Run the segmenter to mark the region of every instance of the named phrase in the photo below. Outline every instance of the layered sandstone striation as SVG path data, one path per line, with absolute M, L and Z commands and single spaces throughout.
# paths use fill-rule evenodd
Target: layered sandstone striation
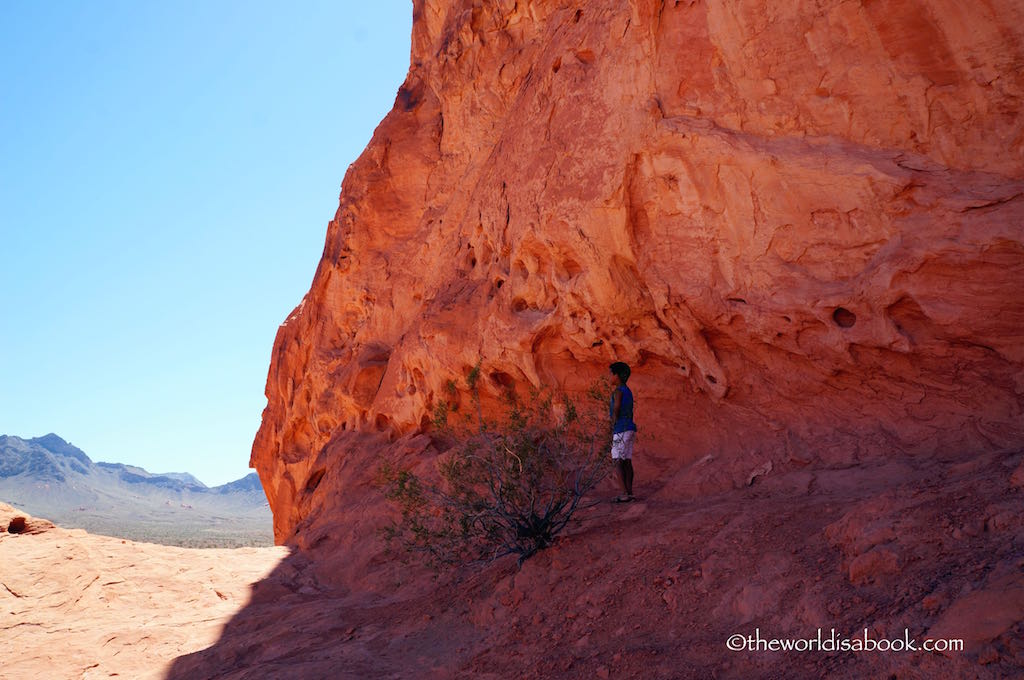
M 251 454 L 275 514 L 277 541 L 291 540 L 300 521 L 314 521 L 315 493 L 351 494 L 331 472 L 357 452 L 428 431 L 433 407 L 479 360 L 486 407 L 508 386 L 548 385 L 578 393 L 616 359 L 632 363 L 644 453 L 661 475 L 712 455 L 704 481 L 677 479 L 678 488 L 713 489 L 745 484 L 762 471 L 850 464 L 896 454 L 959 456 L 1020 446 L 1024 372 L 1024 133 L 1020 117 L 1024 80 L 1024 6 L 1014 0 L 967 5 L 944 0 L 825 2 L 597 0 L 593 2 L 416 0 L 409 76 L 366 150 L 349 169 L 311 290 L 278 332 L 267 385 L 268 405 Z M 428 450 L 421 437 L 410 449 Z

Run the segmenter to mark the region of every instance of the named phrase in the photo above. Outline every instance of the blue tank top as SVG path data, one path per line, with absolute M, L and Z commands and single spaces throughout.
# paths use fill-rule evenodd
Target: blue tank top
M 621 399 L 618 418 L 614 421 L 613 432 L 616 434 L 627 431 L 636 431 L 637 428 L 633 420 L 633 409 L 634 403 L 633 396 L 630 390 L 627 386 L 622 385 L 616 388 L 621 394 Z M 610 417 L 614 417 L 614 391 L 610 400 Z

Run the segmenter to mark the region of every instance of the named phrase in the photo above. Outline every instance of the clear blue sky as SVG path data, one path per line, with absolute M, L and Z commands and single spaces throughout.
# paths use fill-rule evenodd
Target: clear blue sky
M 389 109 L 408 68 L 412 5 L 409 0 L 371 2 L 162 1 L 0 3 L 0 433 L 28 437 L 56 432 L 97 460 L 131 463 L 155 472 L 189 471 L 211 486 L 247 475 L 250 447 L 266 402 L 263 393 L 275 332 L 309 287 L 338 198 L 341 180 Z

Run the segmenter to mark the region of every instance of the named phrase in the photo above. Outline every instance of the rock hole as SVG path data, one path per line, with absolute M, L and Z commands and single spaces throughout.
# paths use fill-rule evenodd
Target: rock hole
M 518 313 L 523 312 L 528 309 L 528 303 L 522 298 L 516 298 L 512 303 L 512 311 Z
M 593 51 L 588 49 L 579 50 L 574 53 L 578 60 L 582 63 L 587 65 L 592 64 L 595 60 L 595 55 Z
M 714 376 L 710 374 L 706 374 L 705 377 L 708 382 L 712 384 L 717 384 L 717 380 Z
M 417 83 L 414 85 L 407 82 L 402 85 L 399 90 L 396 99 L 396 104 L 401 106 L 405 112 L 409 112 L 415 109 L 420 103 L 423 97 L 424 88 L 423 83 Z
M 596 347 L 600 346 L 604 344 L 604 340 L 599 339 L 591 344 L 591 347 Z
M 552 71 L 553 73 L 557 73 L 560 69 L 561 65 L 561 57 L 558 57 L 552 65 Z
M 563 269 L 568 277 L 571 278 L 575 277 L 582 273 L 583 268 L 576 260 L 567 257 L 562 263 Z
M 742 304 L 747 304 L 747 301 L 745 299 L 737 297 L 731 297 L 726 299 L 728 300 L 726 301 L 734 302 Z
M 12 534 L 22 534 L 26 529 L 26 518 L 19 516 L 11 519 L 6 530 Z
M 782 317 L 787 323 L 791 323 L 792 321 L 791 317 L 787 316 L 789 315 L 785 315 Z
M 361 354 L 359 359 L 360 363 L 367 364 L 387 364 L 390 358 L 391 348 L 383 345 L 375 344 L 365 348 Z
M 377 414 L 375 421 L 375 425 L 378 430 L 384 430 L 390 427 L 390 419 L 387 415 L 381 414 Z
M 845 328 L 849 328 L 855 325 L 857 317 L 853 312 L 842 307 L 837 307 L 832 314 L 833 321 L 840 327 Z
M 583 12 L 582 9 L 577 9 L 574 15 L 573 19 L 573 23 L 577 23 L 580 21 Z
M 508 389 L 514 387 L 515 381 L 513 377 L 507 373 L 500 371 L 495 371 L 489 374 L 490 380 L 497 386 Z
M 504 284 L 504 280 L 499 278 L 500 279 L 496 279 L 494 284 L 496 289 L 500 289 Z
M 318 487 L 326 472 L 326 468 L 321 468 L 312 473 L 307 480 L 305 487 L 306 492 L 312 492 Z

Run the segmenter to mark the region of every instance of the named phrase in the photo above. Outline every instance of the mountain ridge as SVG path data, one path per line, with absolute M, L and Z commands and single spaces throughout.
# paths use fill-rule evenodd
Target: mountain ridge
M 258 476 L 254 473 L 222 485 L 208 487 L 189 472 L 153 473 L 131 464 L 94 461 L 83 451 L 53 432 L 41 437 L 23 438 L 12 435 L 0 435 L 0 497 L 34 515 L 46 517 L 64 526 L 84 529 L 96 533 L 176 545 L 269 545 L 271 516 Z

